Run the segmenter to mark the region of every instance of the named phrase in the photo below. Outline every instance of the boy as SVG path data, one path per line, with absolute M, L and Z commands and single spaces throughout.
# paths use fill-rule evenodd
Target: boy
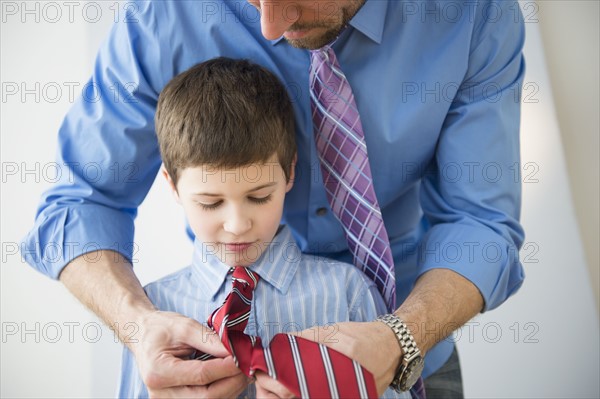
M 232 286 L 231 270 L 240 267 L 248 268 L 261 277 L 254 291 L 248 323 L 244 331 L 247 335 L 260 337 L 266 346 L 277 333 L 303 330 L 314 326 L 343 321 L 370 321 L 386 311 L 384 303 L 374 284 L 352 265 L 302 254 L 296 244 L 289 228 L 280 225 L 285 195 L 293 186 L 296 148 L 293 109 L 285 89 L 274 75 L 263 68 L 246 61 L 218 58 L 198 65 L 175 77 L 163 90 L 159 98 L 156 116 L 156 129 L 164 166 L 162 172 L 169 184 L 175 198 L 182 206 L 195 237 L 193 261 L 192 265 L 148 285 L 144 290 L 157 309 L 180 313 L 205 324 L 213 311 L 222 305 Z M 119 397 L 147 397 L 148 393 L 138 374 L 132 354 L 126 349 L 124 353 Z M 389 388 L 383 397 L 402 397 Z M 242 396 L 255 396 L 254 384 Z

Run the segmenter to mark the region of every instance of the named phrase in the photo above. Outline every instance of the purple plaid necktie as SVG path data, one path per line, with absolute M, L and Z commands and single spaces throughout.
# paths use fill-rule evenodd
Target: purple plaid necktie
M 395 270 L 388 237 L 374 190 L 364 135 L 359 115 L 351 88 L 341 69 L 331 45 L 311 52 L 310 93 L 316 144 L 327 197 L 334 213 L 344 226 L 349 247 L 354 256 L 354 262 L 370 279 L 374 281 L 385 300 L 390 311 L 395 310 Z M 411 396 L 416 399 L 426 398 L 423 380 L 420 378 L 410 391 Z
M 331 45 L 311 52 L 310 89 L 312 112 L 317 149 L 328 200 L 335 215 L 343 224 L 348 244 L 354 258 L 354 262 L 377 286 L 385 300 L 390 311 L 395 310 L 395 270 L 388 237 L 382 218 L 380 208 L 375 194 L 364 135 L 351 87 L 341 69 Z

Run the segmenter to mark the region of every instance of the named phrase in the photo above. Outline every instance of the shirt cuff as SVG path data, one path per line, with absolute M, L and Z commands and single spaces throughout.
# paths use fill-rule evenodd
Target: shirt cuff
M 473 283 L 479 290 L 485 302 L 482 312 L 496 308 L 519 289 L 524 279 L 524 272 L 518 256 L 518 248 L 488 228 L 462 225 L 458 226 L 450 224 L 438 224 L 431 229 L 424 239 L 419 255 L 419 275 L 433 269 L 443 268 L 453 270 Z
M 40 272 L 56 280 L 65 266 L 74 259 L 82 255 L 99 250 L 111 250 L 119 253 L 131 263 L 135 244 L 133 240 L 134 228 L 133 215 L 97 204 L 83 204 L 48 208 L 37 217 L 34 227 L 23 240 L 20 246 L 21 254 L 24 260 Z M 87 260 L 92 263 L 100 259 L 95 255 L 90 255 Z

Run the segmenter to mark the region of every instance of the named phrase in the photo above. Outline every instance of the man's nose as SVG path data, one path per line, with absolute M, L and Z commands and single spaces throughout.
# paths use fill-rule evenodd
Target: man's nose
M 273 40 L 282 36 L 285 31 L 300 18 L 300 9 L 296 1 L 272 0 L 247 0 L 261 11 L 261 30 L 264 37 L 269 40 Z
M 232 209 L 228 217 L 223 226 L 225 231 L 234 235 L 240 236 L 249 231 L 252 225 L 251 219 L 244 214 L 242 210 L 236 209 Z

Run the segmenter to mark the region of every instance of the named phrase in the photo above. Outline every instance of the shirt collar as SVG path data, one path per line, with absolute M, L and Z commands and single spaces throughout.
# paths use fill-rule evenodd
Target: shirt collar
M 286 226 L 280 226 L 277 234 L 258 260 L 250 266 L 251 270 L 259 274 L 261 280 L 271 285 L 283 294 L 286 294 L 297 269 L 302 253 L 292 237 L 291 230 Z M 194 276 L 201 284 L 199 288 L 206 296 L 214 299 L 228 278 L 230 267 L 220 261 L 217 257 L 205 249 L 209 248 L 197 239 L 194 243 L 194 251 L 191 270 Z
M 362 33 L 376 43 L 380 44 L 382 39 L 384 26 L 386 18 L 388 4 L 388 0 L 367 0 L 355 16 L 350 20 L 349 25 Z M 271 44 L 275 45 L 284 40 L 283 35 L 279 38 L 274 40 L 270 40 Z
M 352 19 L 349 24 L 376 43 L 380 44 L 382 40 L 384 26 L 387 12 L 388 2 L 383 0 L 367 0 L 363 6 L 359 11 Z

